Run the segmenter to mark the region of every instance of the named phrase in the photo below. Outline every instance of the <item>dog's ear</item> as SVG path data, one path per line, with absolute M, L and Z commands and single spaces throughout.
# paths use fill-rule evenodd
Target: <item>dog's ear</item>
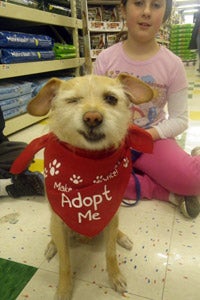
M 53 99 L 56 95 L 62 81 L 60 79 L 56 78 L 52 78 L 45 84 L 39 92 L 29 103 L 27 107 L 27 111 L 32 115 L 37 116 L 42 116 L 46 115 L 49 111 L 51 107 L 51 104 Z
M 154 92 L 152 88 L 147 84 L 141 80 L 136 78 L 133 76 L 123 73 L 121 73 L 117 78 L 122 84 L 125 92 L 129 98 L 131 102 L 132 102 L 135 104 L 141 104 L 141 103 L 150 101 L 153 97 L 154 96 Z

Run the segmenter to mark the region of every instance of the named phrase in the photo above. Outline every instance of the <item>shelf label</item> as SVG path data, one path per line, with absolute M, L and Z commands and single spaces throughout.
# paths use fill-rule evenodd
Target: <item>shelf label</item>
M 1 67 L 2 65 L 2 70 L 9 70 L 10 68 L 11 67 L 7 64 L 2 64 Z

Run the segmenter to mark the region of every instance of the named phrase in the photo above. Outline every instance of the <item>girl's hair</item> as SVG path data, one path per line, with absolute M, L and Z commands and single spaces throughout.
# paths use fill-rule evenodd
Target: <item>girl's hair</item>
M 172 0 L 165 0 L 166 2 L 166 7 L 165 14 L 163 19 L 163 23 L 166 22 L 169 17 L 170 17 L 172 9 Z M 118 41 L 126 40 L 127 38 L 127 31 L 124 31 L 122 28 L 122 31 L 117 35 L 115 43 L 116 42 L 120 42 Z M 124 8 L 125 7 L 128 1 L 129 0 L 121 0 L 121 4 Z
M 166 0 L 166 9 L 165 14 L 163 19 L 163 23 L 164 22 L 170 17 L 172 8 L 172 0 Z M 129 0 L 121 0 L 121 2 L 122 6 L 123 6 L 125 7 L 128 1 Z

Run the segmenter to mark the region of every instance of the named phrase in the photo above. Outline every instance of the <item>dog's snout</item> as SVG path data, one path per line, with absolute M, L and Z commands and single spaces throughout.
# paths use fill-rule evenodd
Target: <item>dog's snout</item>
M 102 123 L 103 119 L 103 115 L 96 111 L 89 111 L 91 112 L 86 112 L 83 117 L 83 120 L 86 125 L 90 127 L 95 127 L 99 126 Z

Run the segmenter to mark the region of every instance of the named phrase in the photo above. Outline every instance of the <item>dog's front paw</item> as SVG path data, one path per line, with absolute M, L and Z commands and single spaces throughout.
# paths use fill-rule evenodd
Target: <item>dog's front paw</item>
M 70 289 L 66 291 L 67 290 L 61 290 L 57 289 L 57 291 L 54 297 L 54 300 L 71 300 L 72 296 L 72 290 Z
M 71 300 L 71 296 L 65 295 L 61 295 L 57 293 L 56 293 L 54 297 L 54 300 Z
M 127 292 L 127 285 L 126 280 L 122 274 L 121 273 L 117 273 L 119 274 L 114 275 L 111 279 L 114 289 L 121 294 L 123 294 Z
M 44 254 L 45 254 L 45 256 L 48 262 L 56 255 L 57 251 L 57 249 L 53 240 L 51 240 L 48 244 Z

